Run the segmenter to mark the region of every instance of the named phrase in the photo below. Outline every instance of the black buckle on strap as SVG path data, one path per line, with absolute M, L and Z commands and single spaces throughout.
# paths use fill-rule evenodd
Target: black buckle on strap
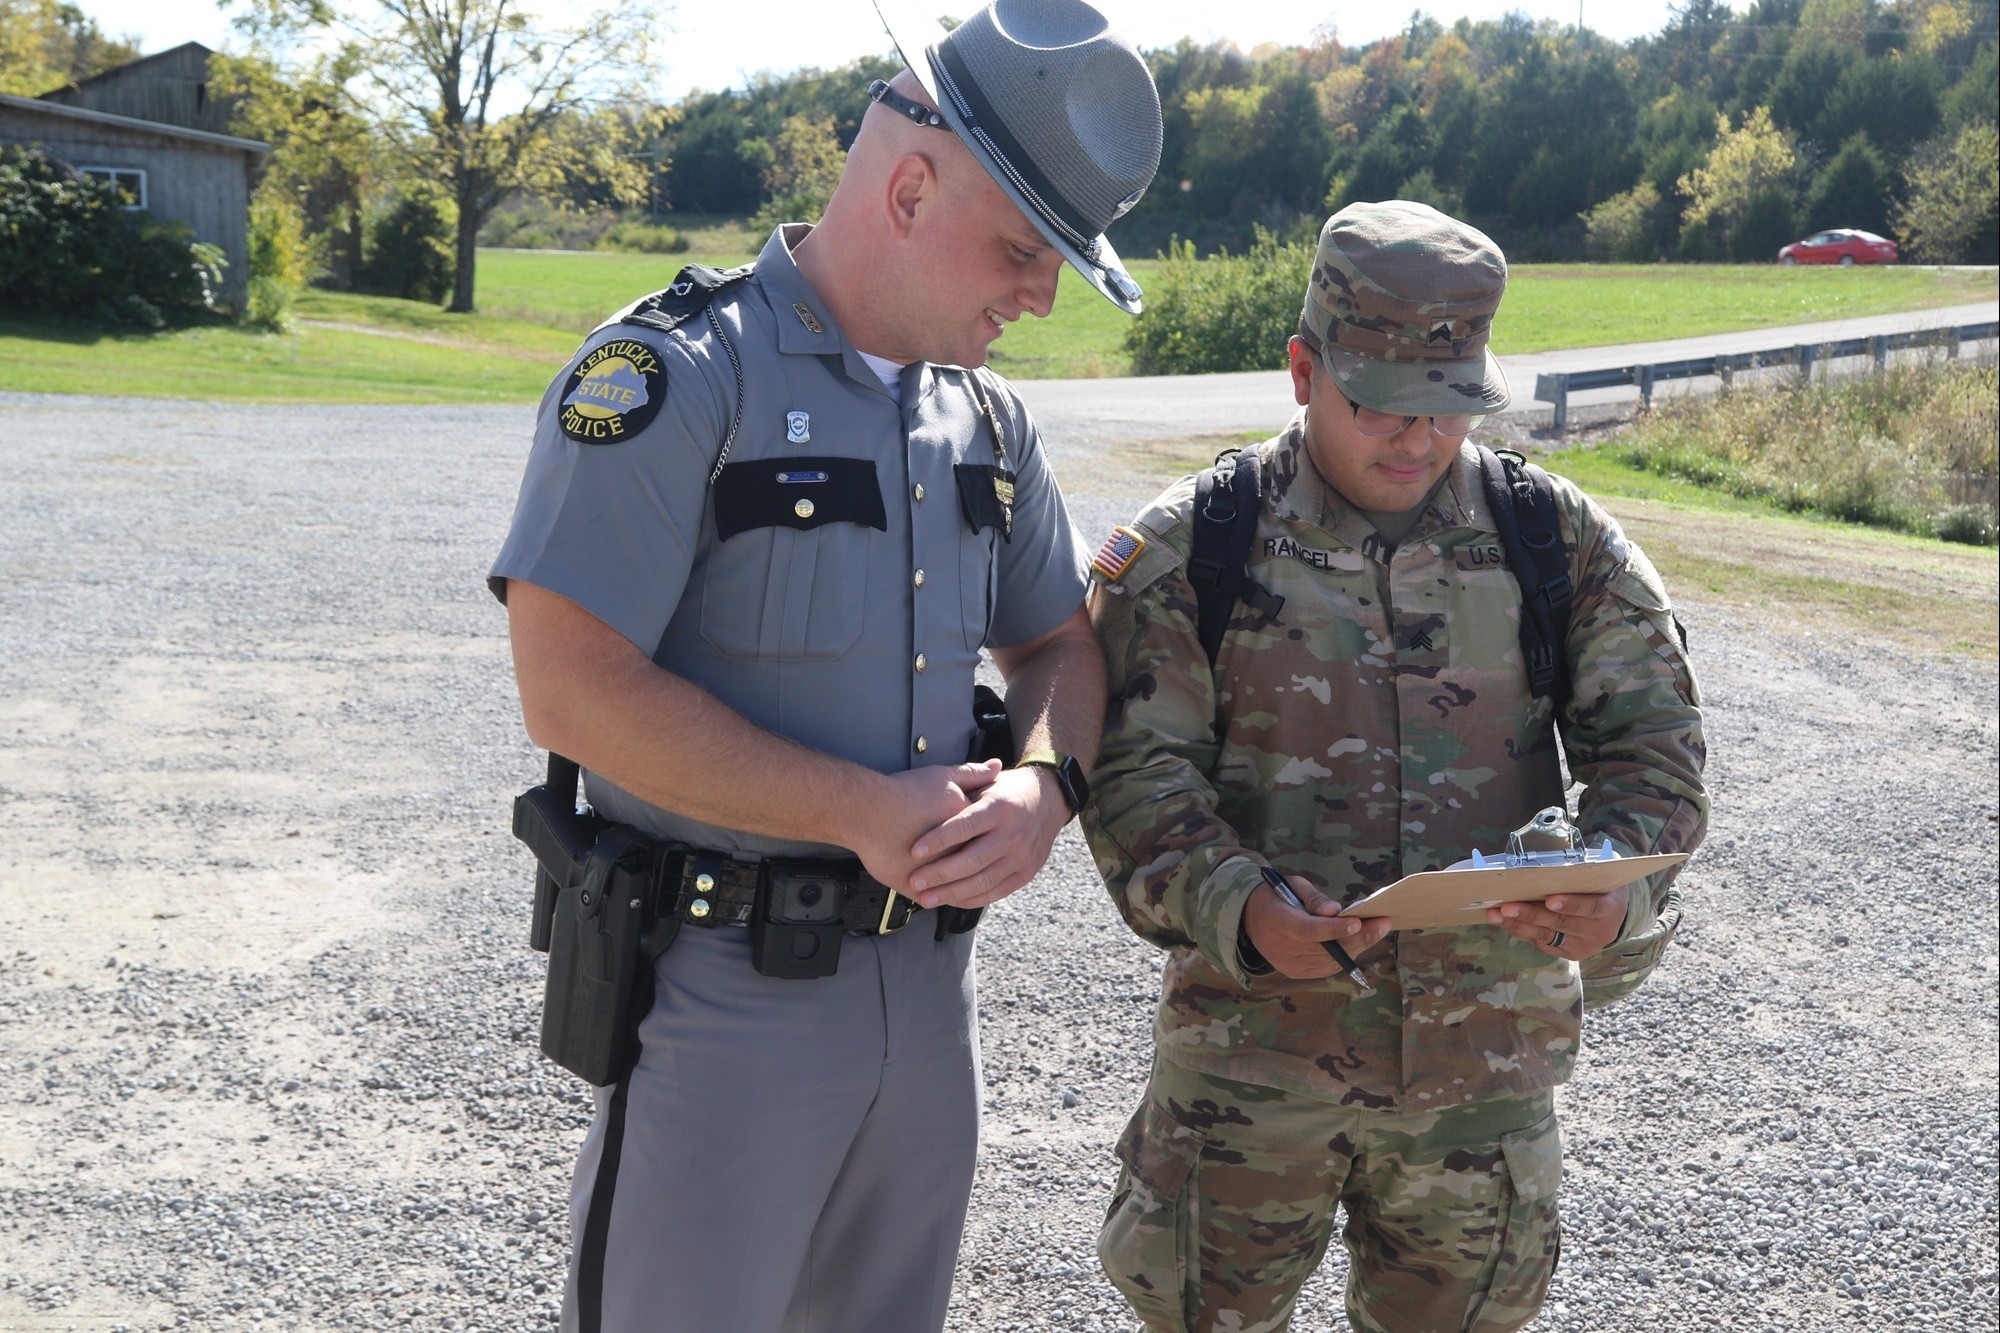
M 878 79 L 872 82 L 868 89 L 869 98 L 919 125 L 949 130 L 940 113 L 894 91 L 887 82 Z

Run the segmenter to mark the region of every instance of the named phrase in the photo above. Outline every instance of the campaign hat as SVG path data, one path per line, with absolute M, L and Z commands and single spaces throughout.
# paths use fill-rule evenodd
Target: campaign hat
M 1423 203 L 1396 201 L 1352 204 L 1329 217 L 1321 230 L 1301 320 L 1328 374 L 1351 402 L 1386 413 L 1416 415 L 1488 415 L 1505 409 L 1511 397 L 1507 378 L 1489 348 L 1492 320 L 1506 288 L 1507 264 L 1499 247 L 1482 232 Z
M 1154 177 L 1161 156 L 1163 124 L 1158 94 L 1145 61 L 1128 41 L 1112 32 L 1104 16 L 1081 0 L 996 0 L 950 31 L 935 21 L 907 17 L 899 0 L 877 0 L 878 12 L 905 61 L 939 111 L 943 122 L 1064 259 L 1108 299 L 1130 313 L 1139 313 L 1144 295 L 1104 234 L 1108 226 L 1135 206 Z

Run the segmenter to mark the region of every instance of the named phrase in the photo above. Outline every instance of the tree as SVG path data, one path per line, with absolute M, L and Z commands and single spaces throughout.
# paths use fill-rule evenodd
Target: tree
M 349 92 L 348 85 L 360 75 L 358 56 L 352 49 L 306 53 L 289 64 L 271 50 L 261 48 L 243 56 L 216 55 L 209 64 L 212 93 L 233 99 L 232 131 L 271 144 L 258 194 L 280 196 L 295 210 L 330 283 L 341 288 L 353 285 L 362 265 L 363 206 L 368 184 L 386 168 L 386 148 L 366 107 Z
M 443 186 L 456 208 L 455 270 L 449 310 L 468 313 L 474 308 L 476 246 L 479 229 L 500 199 L 513 190 L 538 191 L 560 176 L 568 156 L 553 132 L 562 116 L 634 91 L 632 81 L 647 66 L 647 33 L 656 20 L 645 0 L 617 7 L 539 10 L 533 0 L 359 0 L 352 18 L 335 11 L 326 0 L 247 0 L 255 6 L 250 23 L 337 37 L 366 78 L 386 133 L 422 176 Z M 644 169 L 627 162 L 630 191 L 644 197 Z
M 1705 164 L 1690 171 L 1677 182 L 1678 192 L 1690 201 L 1683 220 L 1684 227 L 1692 228 L 1713 222 L 1732 232 L 1757 202 L 1765 213 L 1770 207 L 1760 201 L 1774 193 L 1790 195 L 1798 159 L 1790 135 L 1774 127 L 1769 108 L 1757 107 L 1748 114 L 1739 128 L 1731 130 L 1726 116 L 1717 116 L 1717 141 Z
M 787 221 L 815 221 L 821 215 L 838 182 L 845 158 L 831 118 L 794 115 L 787 117 L 772 144 L 772 162 L 763 175 L 767 201 L 753 222 L 762 231 Z
M 1933 262 L 1993 263 L 2000 238 L 2000 136 L 1991 122 L 1972 122 L 1951 137 L 1942 136 L 1924 147 L 1905 173 L 1910 195 L 1896 215 L 1896 229 L 1901 241 L 1914 257 Z
M 0 0 L 0 93 L 34 97 L 136 58 L 140 53 L 132 41 L 109 38 L 76 5 L 53 0 Z
M 1805 205 L 1804 224 L 1808 231 L 1839 227 L 1859 228 L 1882 234 L 1888 233 L 1890 209 L 1894 201 L 1894 178 L 1887 165 L 1864 131 L 1855 133 L 1814 179 Z

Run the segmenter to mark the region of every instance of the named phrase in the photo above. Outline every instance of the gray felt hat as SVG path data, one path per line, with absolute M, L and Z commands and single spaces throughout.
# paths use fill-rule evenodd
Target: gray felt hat
M 1132 314 L 1141 308 L 1142 294 L 1103 232 L 1137 203 L 1156 173 L 1162 150 L 1162 117 L 1158 95 L 1146 64 L 1131 44 L 1110 31 L 1105 17 L 1081 0 L 995 0 L 949 33 L 935 21 L 904 18 L 899 0 L 876 0 L 878 12 L 906 62 L 942 113 L 942 120 L 1063 257 L 1111 301 Z M 923 117 L 921 109 L 890 94 L 879 99 L 915 120 Z

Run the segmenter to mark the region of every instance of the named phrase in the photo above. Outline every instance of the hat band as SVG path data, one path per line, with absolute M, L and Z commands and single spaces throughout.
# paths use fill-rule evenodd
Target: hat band
M 1348 320 L 1335 317 L 1330 323 L 1327 340 L 1330 345 L 1340 350 L 1391 361 L 1434 361 L 1457 362 L 1480 356 L 1489 340 L 1488 329 L 1477 329 L 1463 338 L 1429 342 L 1365 327 Z
M 1094 235 L 1101 231 L 1075 210 L 1033 162 L 1032 158 L 1006 128 L 949 42 L 933 48 L 942 85 L 952 98 L 966 128 L 982 145 L 1032 206 L 1088 257 L 1095 261 Z

